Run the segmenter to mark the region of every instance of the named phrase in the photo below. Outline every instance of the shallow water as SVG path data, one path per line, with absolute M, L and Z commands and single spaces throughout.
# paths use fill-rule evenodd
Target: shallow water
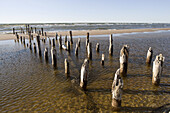
M 89 71 L 87 91 L 81 90 L 78 83 L 79 81 L 80 69 L 83 62 L 86 57 L 85 38 L 81 38 L 81 46 L 79 49 L 79 54 L 77 58 L 74 53 L 75 43 L 78 39 L 74 37 L 74 42 L 70 54 L 64 50 L 59 50 L 58 43 L 56 44 L 57 54 L 57 68 L 53 68 L 51 64 L 50 50 L 49 52 L 49 63 L 44 62 L 43 53 L 45 46 L 51 49 L 48 40 L 45 44 L 41 41 L 42 56 L 40 56 L 32 50 L 31 51 L 21 43 L 15 42 L 12 40 L 4 41 L 0 41 L 0 108 L 1 112 L 31 112 L 35 111 L 42 112 L 110 112 L 114 111 L 111 106 L 111 87 L 114 76 L 114 74 L 119 67 L 119 52 L 124 43 L 130 45 L 130 52 L 128 70 L 128 76 L 123 78 L 124 86 L 122 100 L 122 109 L 118 112 L 148 112 L 157 111 L 161 112 L 170 106 L 170 59 L 170 32 L 163 32 L 161 33 L 151 33 L 131 34 L 116 36 L 113 38 L 114 42 L 114 49 L 113 56 L 109 56 L 108 51 L 109 37 L 102 37 L 90 38 L 90 42 L 92 42 L 92 59 L 89 65 Z M 152 66 L 146 66 L 145 61 L 146 57 L 146 53 L 149 47 L 152 47 L 154 53 L 152 61 L 154 60 L 156 55 L 162 53 L 165 58 L 163 73 L 161 80 L 160 86 L 153 86 L 151 82 Z M 67 79 L 64 72 L 64 58 L 68 58 L 70 65 L 70 74 L 71 78 Z M 105 65 L 101 66 L 100 62 L 102 53 L 105 53 Z M 95 46 L 98 41 L 100 44 L 100 52 L 96 53 Z M 75 80 L 77 82 L 72 84 L 71 80 Z

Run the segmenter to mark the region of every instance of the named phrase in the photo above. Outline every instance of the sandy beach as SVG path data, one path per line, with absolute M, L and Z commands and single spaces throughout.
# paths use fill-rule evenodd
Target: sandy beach
M 150 29 L 122 29 L 118 30 L 114 29 L 106 30 L 78 30 L 72 31 L 73 36 L 77 36 L 86 35 L 88 31 L 90 34 L 91 35 L 103 35 L 112 34 L 125 33 L 140 32 L 152 32 L 162 30 L 170 30 L 170 28 L 154 28 Z M 16 36 L 12 34 L 0 34 L 0 40 L 7 40 L 16 39 Z M 64 35 L 62 36 L 69 35 L 69 32 L 67 31 L 59 31 L 58 33 L 57 31 L 58 35 Z M 56 33 L 56 32 L 47 32 L 47 37 L 55 37 Z M 20 36 L 26 36 L 24 37 L 28 38 L 28 35 L 24 34 L 21 34 L 19 33 Z M 38 34 L 32 34 L 35 36 Z M 41 37 L 43 37 L 42 35 Z

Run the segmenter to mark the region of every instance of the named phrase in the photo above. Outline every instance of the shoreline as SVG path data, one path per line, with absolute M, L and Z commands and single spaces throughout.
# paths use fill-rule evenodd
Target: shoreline
M 115 30 L 117 29 L 101 30 L 73 30 L 72 33 L 73 36 L 81 36 L 85 35 L 85 37 L 88 31 L 90 35 L 105 35 L 114 34 L 129 33 L 142 32 L 140 33 L 145 32 L 151 32 L 163 30 L 170 30 L 170 28 L 154 28 L 150 29 L 123 29 Z M 47 32 L 47 37 L 55 37 L 56 33 L 58 33 L 58 35 L 60 35 L 65 36 L 65 35 L 69 36 L 69 31 L 60 31 L 58 32 Z M 16 36 L 13 34 L 0 34 L 0 40 L 9 40 L 16 39 Z M 18 33 L 19 36 L 25 36 L 25 38 L 28 38 L 28 35 L 24 34 L 22 34 Z M 33 33 L 34 36 L 37 36 L 37 34 Z M 43 38 L 46 36 L 41 36 L 41 38 Z

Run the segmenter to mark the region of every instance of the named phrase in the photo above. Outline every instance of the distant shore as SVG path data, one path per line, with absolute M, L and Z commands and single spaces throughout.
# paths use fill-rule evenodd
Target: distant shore
M 153 28 L 151 29 L 122 29 L 118 30 L 114 29 L 106 30 L 78 30 L 72 31 L 73 36 L 79 36 L 86 35 L 88 31 L 90 35 L 100 35 L 115 34 L 125 33 L 140 32 L 152 32 L 162 30 L 170 30 L 170 28 Z M 16 39 L 16 36 L 13 34 L 0 34 L 0 40 L 9 40 Z M 59 36 L 60 35 L 65 36 L 65 35 L 69 36 L 69 31 L 59 31 L 61 32 L 57 32 Z M 47 37 L 55 37 L 56 34 L 56 32 L 47 32 Z M 19 33 L 20 36 L 26 36 L 24 37 L 28 38 L 28 35 L 24 34 L 21 34 Z M 35 36 L 38 34 L 32 34 Z M 42 36 L 40 37 L 45 37 L 43 36 Z

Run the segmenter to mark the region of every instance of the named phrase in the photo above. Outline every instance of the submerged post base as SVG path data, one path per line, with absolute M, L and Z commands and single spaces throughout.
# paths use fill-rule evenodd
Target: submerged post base
M 112 107 L 115 109 L 120 109 L 121 105 L 121 100 L 112 99 Z

